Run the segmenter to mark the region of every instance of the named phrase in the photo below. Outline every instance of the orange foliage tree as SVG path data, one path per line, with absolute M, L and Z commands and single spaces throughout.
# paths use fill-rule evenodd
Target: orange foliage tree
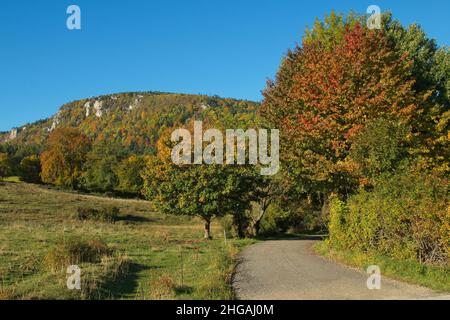
M 48 138 L 45 151 L 41 154 L 41 163 L 42 169 L 41 176 L 43 182 L 60 186 L 76 188 L 82 172 L 82 167 L 85 161 L 87 154 L 91 147 L 91 142 L 89 138 L 81 133 L 77 130 L 72 128 L 60 128 L 53 131 Z
M 342 41 L 324 44 L 319 41 L 305 41 L 301 47 L 289 52 L 282 64 L 275 81 L 270 81 L 264 92 L 264 99 L 261 112 L 263 117 L 270 125 L 281 129 L 281 155 L 285 168 L 306 193 L 319 194 L 321 199 L 330 192 L 347 193 L 358 184 L 354 166 L 348 159 L 354 137 L 362 130 L 369 121 L 379 118 L 394 119 L 412 128 L 421 121 L 421 101 L 426 98 L 416 94 L 413 88 L 412 65 L 406 54 L 399 54 L 383 30 L 369 30 L 356 23 L 345 28 Z M 410 140 L 414 135 L 414 131 L 405 133 Z

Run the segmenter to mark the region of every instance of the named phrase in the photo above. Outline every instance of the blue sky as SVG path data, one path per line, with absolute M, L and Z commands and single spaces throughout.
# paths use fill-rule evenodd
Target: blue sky
M 331 11 L 364 13 L 369 5 L 376 4 L 384 11 L 390 10 L 405 26 L 417 21 L 441 45 L 450 45 L 449 23 L 450 1 L 386 0 L 307 1 L 297 0 L 121 0 L 110 1 L 103 0 L 1 0 L 0 5 L 0 131 L 53 115 L 63 103 L 75 100 L 110 93 L 132 91 L 158 91 L 213 94 L 230 97 L 259 100 L 267 78 L 273 78 L 283 55 L 300 40 L 306 26 L 311 26 L 316 17 L 322 17 Z M 69 31 L 66 27 L 66 8 L 73 3 L 81 7 L 82 14 L 82 31 Z

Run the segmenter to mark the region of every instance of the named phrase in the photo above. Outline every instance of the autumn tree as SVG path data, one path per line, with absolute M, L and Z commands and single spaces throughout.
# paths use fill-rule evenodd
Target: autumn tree
M 41 163 L 42 169 L 41 176 L 43 182 L 66 187 L 76 188 L 79 183 L 79 179 L 82 173 L 82 169 L 86 159 L 86 156 L 91 147 L 91 142 L 89 138 L 81 133 L 77 130 L 72 128 L 60 128 L 53 131 L 49 136 L 47 141 L 45 150 L 41 156 Z
M 357 182 L 352 165 L 346 161 L 350 151 L 352 140 L 364 127 L 369 120 L 379 118 L 396 119 L 402 123 L 412 126 L 420 120 L 422 97 L 417 97 L 413 89 L 412 65 L 406 54 L 401 55 L 395 49 L 384 32 L 379 30 L 369 30 L 356 23 L 346 26 L 341 41 L 334 42 L 330 48 L 319 41 L 305 41 L 302 46 L 290 51 L 284 60 L 274 82 L 269 82 L 264 94 L 262 114 L 271 125 L 282 128 L 281 144 L 282 158 L 290 174 L 294 175 L 305 192 L 319 194 L 319 201 L 324 202 L 329 192 L 348 193 Z
M 414 82 L 412 87 L 420 102 L 420 109 L 417 113 L 418 117 L 413 124 L 413 137 L 416 144 L 411 144 L 409 149 L 410 153 L 422 159 L 431 168 L 435 167 L 441 171 L 450 171 L 448 160 L 450 156 L 450 149 L 448 135 L 450 124 L 450 98 L 449 94 L 450 84 L 450 52 L 448 46 L 439 47 L 434 39 L 428 38 L 423 29 L 418 24 L 413 24 L 405 28 L 398 20 L 394 20 L 391 13 L 383 13 L 381 17 L 381 31 L 388 39 L 391 47 L 401 56 L 405 56 L 411 65 L 410 72 Z M 311 29 L 307 30 L 304 39 L 304 43 L 319 43 L 328 50 L 333 51 L 336 44 L 342 43 L 347 29 L 358 24 L 365 24 L 367 17 L 353 14 L 347 15 L 332 13 L 322 21 L 317 19 Z
M 429 168 L 435 168 L 448 173 L 450 169 L 448 160 L 450 156 L 450 142 L 448 138 L 448 133 L 450 129 L 450 98 L 449 94 L 450 84 L 450 52 L 448 47 L 438 47 L 435 40 L 428 38 L 420 26 L 413 24 L 407 29 L 403 28 L 398 21 L 392 21 L 389 16 L 385 18 L 385 29 L 391 40 L 395 45 L 397 50 L 407 55 L 412 62 L 412 74 L 415 81 L 413 87 L 417 96 L 423 97 L 420 120 L 414 123 L 414 133 L 417 140 L 413 153 L 422 158 Z

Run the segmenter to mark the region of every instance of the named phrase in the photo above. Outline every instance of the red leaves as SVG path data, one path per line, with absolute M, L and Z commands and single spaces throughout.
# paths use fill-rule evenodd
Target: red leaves
M 398 54 L 390 44 L 384 32 L 379 30 L 369 30 L 358 24 L 352 27 L 347 26 L 343 36 L 343 41 L 330 45 L 317 40 L 305 42 L 303 46 L 290 53 L 281 66 L 276 82 L 270 84 L 265 91 L 262 114 L 272 125 L 281 129 L 282 137 L 282 157 L 291 161 L 297 156 L 303 167 L 303 171 L 320 173 L 322 179 L 324 165 L 328 167 L 328 175 L 334 175 L 337 170 L 337 163 L 345 161 L 351 146 L 352 138 L 358 134 L 368 120 L 380 117 L 399 117 L 409 122 L 417 110 L 417 101 L 413 89 L 414 81 L 409 78 L 412 66 L 407 56 Z

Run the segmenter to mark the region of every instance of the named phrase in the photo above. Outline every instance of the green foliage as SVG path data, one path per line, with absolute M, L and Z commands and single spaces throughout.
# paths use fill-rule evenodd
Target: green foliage
M 238 227 L 239 237 L 244 237 L 244 227 L 243 222 L 246 218 L 245 211 L 249 209 L 256 196 L 256 191 L 260 176 L 253 166 L 245 165 L 208 164 L 196 165 L 177 165 L 172 162 L 171 155 L 172 148 L 175 144 L 170 139 L 168 130 L 158 142 L 158 152 L 156 156 L 148 158 L 147 164 L 142 176 L 144 180 L 144 187 L 143 192 L 146 198 L 154 202 L 157 208 L 166 214 L 197 216 L 201 217 L 205 222 L 205 237 L 210 238 L 210 222 L 215 217 L 221 217 L 227 214 L 233 214 L 235 223 Z M 205 119 L 211 127 L 220 128 L 225 124 L 217 121 L 218 114 L 212 113 Z
M 145 158 L 133 155 L 123 160 L 115 167 L 115 172 L 118 180 L 118 184 L 116 188 L 117 191 L 128 193 L 139 194 L 141 193 L 143 186 L 143 180 L 141 174 L 145 167 Z
M 119 207 L 112 206 L 110 207 L 104 207 L 100 209 L 91 208 L 83 207 L 79 207 L 74 217 L 78 220 L 83 221 L 87 220 L 113 223 L 117 221 L 119 217 L 120 211 Z
M 333 197 L 330 202 L 330 220 L 328 228 L 329 230 L 329 239 L 333 246 L 339 249 L 342 249 L 349 245 L 349 241 L 350 235 L 347 231 L 346 217 L 348 216 L 348 209 L 345 202 L 336 197 Z
M 269 208 L 267 214 L 262 221 L 261 234 L 272 234 L 285 232 L 294 233 L 307 233 L 323 231 L 327 229 L 328 217 L 323 215 L 322 211 L 317 208 L 315 203 L 311 203 L 309 199 L 297 198 L 295 196 L 287 201 L 281 199 L 272 204 Z
M 19 175 L 22 181 L 32 183 L 40 183 L 41 181 L 40 172 L 41 174 L 41 163 L 39 157 L 35 155 L 31 155 L 24 158 L 23 159 L 20 163 L 19 168 Z
M 377 119 L 367 124 L 367 125 L 358 135 L 355 139 L 352 145 L 352 149 L 350 153 L 350 158 L 357 163 L 358 167 L 361 171 L 363 177 L 368 177 L 373 178 L 383 173 L 392 172 L 397 168 L 401 160 L 407 158 L 407 135 L 409 130 L 396 122 L 383 119 Z
M 251 199 L 249 195 L 252 191 L 252 177 L 247 174 L 245 170 L 229 166 L 217 165 L 179 166 L 168 163 L 163 163 L 158 160 L 149 162 L 143 175 L 144 179 L 144 191 L 147 198 L 155 203 L 159 210 L 167 214 L 200 216 L 205 222 L 205 237 L 210 238 L 210 222 L 215 217 L 220 217 L 230 213 L 235 217 L 243 214 L 250 205 Z
M 85 163 L 83 169 L 82 180 L 82 184 L 84 188 L 90 191 L 97 191 L 104 192 L 113 190 L 119 185 L 119 179 L 115 171 L 115 167 L 126 157 L 126 151 L 118 145 L 114 145 L 105 141 L 102 141 L 94 145 L 91 151 L 87 154 Z
M 305 44 L 319 42 L 328 50 L 332 50 L 332 49 L 337 43 L 341 43 L 344 39 L 344 34 L 348 25 L 353 27 L 357 23 L 364 24 L 364 16 L 359 16 L 355 14 L 351 13 L 347 16 L 333 12 L 331 14 L 324 17 L 323 21 L 317 18 L 316 19 L 312 28 L 310 29 L 306 29 L 305 34 L 302 40 Z
M 412 75 L 415 80 L 414 88 L 417 96 L 424 97 L 423 106 L 423 114 L 414 124 L 415 139 L 417 143 L 414 149 L 415 153 L 426 157 L 430 167 L 438 167 L 442 170 L 449 170 L 448 161 L 450 153 L 448 134 L 450 127 L 450 113 L 449 109 L 450 103 L 449 93 L 450 81 L 450 55 L 448 47 L 438 47 L 434 39 L 430 39 L 419 25 L 413 24 L 407 28 L 403 27 L 399 21 L 393 20 L 391 15 L 384 15 L 383 24 L 387 34 L 395 45 L 397 50 L 412 61 Z
M 261 221 L 261 226 L 259 231 L 259 235 L 267 236 L 268 235 L 275 235 L 287 231 L 289 226 L 289 215 L 286 214 L 286 211 L 282 210 L 278 205 L 273 204 L 267 209 L 267 213 Z
M 8 154 L 4 153 L 0 153 L 0 179 L 6 177 L 7 177 L 13 174 L 13 163 L 10 158 Z
M 436 173 L 427 172 L 416 165 L 406 170 L 401 170 L 394 175 L 386 175 L 378 179 L 372 192 L 362 190 L 357 194 L 350 197 L 346 203 L 335 198 L 331 201 L 330 234 L 330 242 L 335 248 L 358 250 L 362 252 L 370 252 L 399 259 L 416 261 L 427 264 L 449 265 L 450 257 L 449 245 L 450 241 L 450 217 L 448 213 L 448 181 Z

